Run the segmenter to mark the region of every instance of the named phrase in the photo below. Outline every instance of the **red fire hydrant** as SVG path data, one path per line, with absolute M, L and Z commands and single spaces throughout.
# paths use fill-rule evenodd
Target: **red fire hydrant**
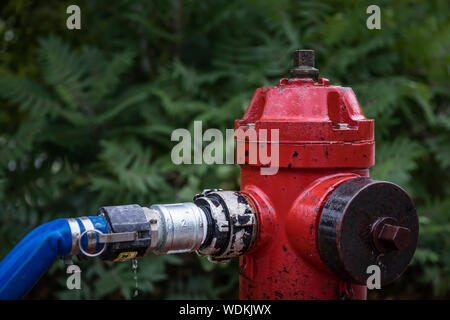
M 38 228 L 17 245 L 0 266 L 0 279 L 7 284 L 0 288 L 0 297 L 14 298 L 23 296 L 51 264 L 57 255 L 68 258 L 77 255 L 115 261 L 126 261 L 153 253 L 164 254 L 191 252 L 206 256 L 212 262 L 226 262 L 235 257 L 240 257 L 240 298 L 246 299 L 366 299 L 366 284 L 377 288 L 393 281 L 404 271 L 414 254 L 418 238 L 418 219 L 414 205 L 406 193 L 397 185 L 369 178 L 369 168 L 374 165 L 374 121 L 365 118 L 351 88 L 329 85 L 328 79 L 318 79 L 318 70 L 314 68 L 314 51 L 300 50 L 294 53 L 294 68 L 289 79 L 281 79 L 278 87 L 270 87 L 257 90 L 243 118 L 235 122 L 238 161 L 241 165 L 241 191 L 227 191 L 216 189 L 208 189 L 195 196 L 192 203 L 156 204 L 146 208 L 136 204 L 101 207 L 97 216 L 61 219 Z
M 261 163 L 246 162 L 241 168 L 241 192 L 248 197 L 255 210 L 258 223 L 257 236 L 251 250 L 240 257 L 240 299 L 366 299 L 366 282 L 369 276 L 368 267 L 374 265 L 380 268 L 382 286 L 398 278 L 408 265 L 416 249 L 418 237 L 418 221 L 415 207 L 406 193 L 394 184 L 369 178 L 369 168 L 374 165 L 374 120 L 366 119 L 351 88 L 330 85 L 329 80 L 318 77 L 318 70 L 314 68 L 314 50 L 299 50 L 294 53 L 294 66 L 289 79 L 281 79 L 278 86 L 257 89 L 243 118 L 235 122 L 235 128 L 245 130 L 253 127 L 257 133 L 260 129 L 279 129 L 279 171 L 274 175 L 260 175 Z M 244 144 L 247 151 L 251 145 L 271 140 L 257 136 L 255 140 L 237 140 L 237 145 Z

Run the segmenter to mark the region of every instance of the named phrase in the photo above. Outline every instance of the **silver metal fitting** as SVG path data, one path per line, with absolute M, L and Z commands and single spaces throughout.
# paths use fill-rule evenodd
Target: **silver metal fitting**
M 148 248 L 147 253 L 153 252 L 157 254 L 167 254 L 189 252 L 197 250 L 201 245 L 205 239 L 206 235 L 206 228 L 207 222 L 205 212 L 193 203 L 178 203 L 176 204 L 158 204 L 152 205 L 149 209 L 145 210 L 151 229 L 151 246 Z
M 153 252 L 157 254 L 165 254 L 189 252 L 196 251 L 198 255 L 207 256 L 211 262 L 227 262 L 233 257 L 241 255 L 249 249 L 255 237 L 257 228 L 255 215 L 249 200 L 241 192 L 231 191 L 215 190 L 206 190 L 194 197 L 194 203 L 162 204 L 157 204 L 144 209 L 151 231 L 151 246 L 147 249 L 146 254 Z
M 69 225 L 71 231 L 72 237 L 72 242 L 71 251 L 69 255 L 70 256 L 78 255 L 80 252 L 80 240 L 85 234 L 87 238 L 87 245 L 86 252 L 91 253 L 95 252 L 95 248 L 97 243 L 96 235 L 92 232 L 96 230 L 91 220 L 88 217 L 84 216 L 76 219 L 72 218 L 66 219 Z M 84 229 L 84 233 L 81 232 L 81 225 Z
M 85 233 L 87 233 L 88 242 L 88 246 L 86 251 L 92 255 L 95 251 L 97 241 L 96 234 L 92 231 L 96 230 L 91 220 L 87 217 L 82 217 L 78 219 L 80 220 L 84 227 Z M 80 233 L 80 237 L 78 242 L 80 242 L 82 236 Z M 79 246 L 80 248 L 81 250 L 81 246 Z
M 80 226 L 79 225 L 75 218 L 68 218 L 70 219 L 66 219 L 69 225 L 69 227 L 71 231 L 72 238 L 72 242 L 70 256 L 76 255 L 79 253 L 78 240 L 80 236 L 81 232 Z

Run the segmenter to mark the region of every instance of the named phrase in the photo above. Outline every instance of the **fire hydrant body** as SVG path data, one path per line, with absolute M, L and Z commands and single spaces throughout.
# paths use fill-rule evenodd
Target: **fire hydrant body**
M 278 87 L 257 89 L 243 118 L 235 122 L 235 127 L 245 130 L 249 128 L 260 129 L 279 129 L 279 171 L 273 175 L 260 175 L 261 163 L 241 165 L 241 192 L 251 199 L 257 213 L 258 227 L 257 237 L 251 250 L 240 257 L 240 299 L 366 299 L 365 276 L 368 264 L 372 263 L 382 267 L 382 283 L 390 282 L 400 275 L 410 260 L 417 244 L 417 218 L 414 207 L 406 194 L 396 185 L 369 179 L 369 168 L 374 165 L 374 120 L 366 119 L 351 88 L 330 85 L 327 79 L 317 79 L 312 63 L 306 64 L 307 73 L 293 69 L 293 78 L 280 80 Z M 404 250 L 386 250 L 385 254 L 375 250 L 373 238 L 378 239 L 372 229 L 376 223 L 394 214 L 396 223 L 405 227 L 405 239 L 401 239 Z M 256 140 L 237 140 L 237 145 L 244 144 L 247 151 L 252 144 L 259 144 L 262 139 L 258 136 Z M 383 263 L 392 264 L 394 260 L 399 263 L 392 268 L 383 268 Z M 297 53 L 297 59 L 305 59 L 305 51 Z M 297 61 L 296 68 L 303 62 Z

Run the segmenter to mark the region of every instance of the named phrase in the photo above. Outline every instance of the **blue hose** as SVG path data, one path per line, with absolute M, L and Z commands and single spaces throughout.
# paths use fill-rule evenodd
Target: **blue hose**
M 52 264 L 57 257 L 65 257 L 70 254 L 72 247 L 72 234 L 67 219 L 58 219 L 39 226 L 32 231 L 16 245 L 13 249 L 0 263 L 0 300 L 13 299 L 21 299 L 37 282 Z M 108 225 L 105 219 L 100 216 L 88 217 L 94 225 L 94 228 L 104 233 L 108 231 Z M 84 230 L 84 225 L 76 218 L 82 233 Z M 84 240 L 81 245 L 85 248 Z

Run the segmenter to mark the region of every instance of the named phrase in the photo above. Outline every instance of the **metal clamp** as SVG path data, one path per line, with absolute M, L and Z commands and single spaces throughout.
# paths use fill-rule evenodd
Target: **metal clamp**
M 88 243 L 87 250 L 89 253 L 93 253 L 95 252 L 96 244 L 97 241 L 95 233 L 89 233 L 88 235 L 87 233 Z M 95 228 L 91 220 L 87 217 L 80 217 L 79 220 L 82 224 L 84 228 L 84 230 L 94 230 Z
M 106 234 L 96 229 L 86 230 L 79 235 L 78 240 L 78 246 L 81 253 L 89 257 L 96 257 L 102 254 L 106 248 L 107 243 L 125 242 L 130 241 L 135 241 L 138 236 L 137 232 L 132 232 L 114 233 Z M 84 235 L 90 232 L 95 232 L 99 235 L 98 238 L 98 243 L 103 243 L 104 245 L 102 249 L 98 252 L 93 254 L 88 252 L 84 250 L 81 244 L 81 240 Z
M 78 245 L 80 252 L 86 256 L 91 257 L 96 257 L 102 254 L 106 248 L 106 242 L 103 247 L 99 252 L 92 254 L 84 250 L 81 244 L 81 240 L 84 235 L 89 233 L 90 232 L 94 232 L 99 234 L 99 238 L 104 235 L 102 232 L 96 229 L 92 229 L 94 230 L 86 230 L 80 234 L 80 235 L 78 238 Z
M 116 233 L 104 234 L 103 233 L 99 235 L 99 243 L 111 243 L 122 242 L 133 241 L 137 240 L 138 236 L 137 232 L 124 232 L 120 233 Z
M 72 241 L 70 256 L 73 256 L 78 254 L 79 252 L 77 245 L 77 241 L 80 236 L 80 230 L 81 232 L 78 222 L 73 218 L 68 218 L 67 221 L 69 225 L 71 231 Z

